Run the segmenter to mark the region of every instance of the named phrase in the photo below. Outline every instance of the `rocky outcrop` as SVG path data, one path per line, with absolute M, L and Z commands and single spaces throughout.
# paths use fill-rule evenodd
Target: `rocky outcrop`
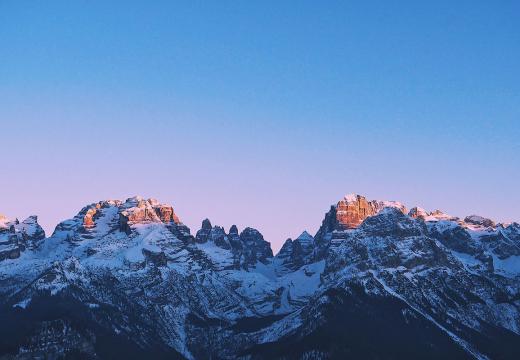
M 163 204 L 159 204 L 156 199 L 152 199 L 148 201 L 152 201 L 152 205 L 160 221 L 164 223 L 174 222 L 175 223 L 179 223 L 180 221 L 177 215 L 175 214 L 172 206 Z
M 6 227 L 8 225 L 6 225 L 9 221 L 9 220 L 5 215 L 1 214 L 0 215 L 0 228 Z
M 368 202 L 365 197 L 358 195 L 347 195 L 345 198 L 339 201 L 336 206 L 336 219 L 340 228 L 345 229 L 352 229 L 358 227 L 364 219 L 375 214 L 377 210 L 375 206 L 372 202 Z
M 88 231 L 96 226 L 96 221 L 99 217 L 101 213 L 100 210 L 105 209 L 112 206 L 121 206 L 122 202 L 117 200 L 106 200 L 91 204 L 83 208 L 76 217 L 81 217 L 83 231 Z
M 5 224 L 7 225 L 0 228 L 0 261 L 7 259 L 14 259 L 20 256 L 21 251 L 26 250 L 20 238 L 16 232 L 14 225 Z
M 486 227 L 495 227 L 495 222 L 490 219 L 485 218 L 481 216 L 475 215 L 470 215 L 464 219 L 464 222 L 470 224 Z
M 375 201 L 377 200 L 368 201 L 364 196 L 353 194 L 347 195 L 334 206 L 332 206 L 325 216 L 321 226 L 314 238 L 315 247 L 314 252 L 314 260 L 322 259 L 326 254 L 332 238 L 345 238 L 345 230 L 353 230 L 360 226 L 366 219 L 379 213 L 383 209 L 388 208 L 394 208 L 405 214 L 407 210 L 403 204 L 393 201 Z
M 368 201 L 364 196 L 353 194 L 348 194 L 336 204 L 336 219 L 338 223 L 338 230 L 352 229 L 356 228 L 368 217 L 375 215 L 381 210 L 387 207 L 393 207 L 399 209 L 401 212 L 406 213 L 406 208 L 400 203 L 392 201 Z
M 100 206 L 100 204 L 96 204 L 96 206 L 92 208 L 88 209 L 83 219 L 83 226 L 87 228 L 92 227 L 95 225 L 94 221 L 94 217 L 98 210 Z
M 123 201 L 117 200 L 106 200 L 91 204 L 83 208 L 74 218 L 63 221 L 56 226 L 53 236 L 59 233 L 66 238 L 67 241 L 80 242 L 87 239 L 91 239 L 108 230 L 111 232 L 121 231 L 130 235 L 135 229 L 134 225 L 155 223 L 160 224 L 164 224 L 167 229 L 179 239 L 186 243 L 191 243 L 195 241 L 194 237 L 190 233 L 190 229 L 180 222 L 171 205 L 163 204 L 154 199 L 146 199 L 136 196 Z
M 338 228 L 338 221 L 336 215 L 336 206 L 331 206 L 329 211 L 325 215 L 324 219 L 317 233 L 315 234 L 314 239 L 315 244 L 314 257 L 317 259 L 321 259 L 325 257 L 329 246 L 331 241 L 333 232 Z
M 201 229 L 197 231 L 195 238 L 197 242 L 201 243 L 205 243 L 208 239 L 213 228 L 211 223 L 209 219 L 205 218 L 202 222 L 202 224 Z
M 298 269 L 302 266 L 312 261 L 312 259 L 315 247 L 314 242 L 314 238 L 305 231 L 298 237 L 294 240 L 288 238 L 276 256 L 283 264 L 285 269 L 289 269 L 293 271 Z
M 14 225 L 15 229 L 21 232 L 23 238 L 26 242 L 28 246 L 35 246 L 37 242 L 42 241 L 45 237 L 45 233 L 42 227 L 38 223 L 38 218 L 35 214 L 27 218 L 20 223 Z
M 238 229 L 236 225 L 232 225 L 230 228 L 229 233 L 229 235 L 237 235 L 239 234 Z
M 228 237 L 229 243 L 232 249 L 234 256 L 234 262 L 237 267 L 240 267 L 240 257 L 243 247 L 240 237 L 238 229 L 236 225 L 232 225 L 229 230 Z
M 121 207 L 121 211 L 120 214 L 122 223 L 127 224 L 143 223 L 147 222 L 180 223 L 179 219 L 175 213 L 172 206 L 164 204 L 160 204 L 157 200 L 153 199 L 145 200 L 139 197 L 129 198 L 125 203 L 117 200 L 102 201 L 91 205 L 82 210 L 83 215 L 83 226 L 86 228 L 90 228 L 95 226 L 95 221 L 99 214 L 99 210 L 102 209 L 113 206 Z
M 127 199 L 123 206 L 124 210 L 120 212 L 120 227 L 122 231 L 128 232 L 131 225 L 138 223 L 158 222 L 179 224 L 180 220 L 175 213 L 172 206 L 164 204 L 160 204 L 157 200 L 153 199 L 144 200 L 142 197 L 135 197 L 133 198 Z
M 244 259 L 241 265 L 247 268 L 255 265 L 259 261 L 265 264 L 269 258 L 273 258 L 273 253 L 269 242 L 265 241 L 261 233 L 257 230 L 253 228 L 247 227 L 240 234 L 240 240 L 242 244 L 242 252 L 241 257 Z
M 0 226 L 0 260 L 11 259 L 18 258 L 22 252 L 28 248 L 31 249 L 35 248 L 45 237 L 45 233 L 43 229 L 37 222 L 37 216 L 32 215 L 20 223 L 17 219 L 10 221 L 5 216 L 1 219 Z
M 223 227 L 212 225 L 209 219 L 205 219 L 202 223 L 201 229 L 197 231 L 195 238 L 196 242 L 202 244 L 210 242 L 223 249 L 230 250 L 233 256 L 233 263 L 235 268 L 242 268 L 247 269 L 255 265 L 258 261 L 266 263 L 268 259 L 274 257 L 269 242 L 264 240 L 262 234 L 257 230 L 249 227 L 245 229 L 239 234 L 238 229 L 236 225 L 232 225 L 227 235 Z
M 411 208 L 408 214 L 409 216 L 413 218 L 425 219 L 430 215 L 422 208 L 418 207 L 414 207 L 412 208 Z
M 225 249 L 231 249 L 231 245 L 228 236 L 225 232 L 224 228 L 217 226 L 212 226 L 209 219 L 203 220 L 201 229 L 197 231 L 195 239 L 199 243 L 204 243 L 210 241 L 214 243 L 219 247 Z
M 429 218 L 426 220 L 448 221 L 457 221 L 460 219 L 459 218 L 448 214 L 438 209 L 431 212 L 430 211 Z

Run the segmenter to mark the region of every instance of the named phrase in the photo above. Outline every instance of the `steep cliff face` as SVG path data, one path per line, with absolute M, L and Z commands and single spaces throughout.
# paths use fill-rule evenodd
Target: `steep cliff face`
M 343 230 L 356 228 L 367 218 L 376 214 L 385 207 L 394 207 L 406 214 L 406 208 L 400 203 L 392 201 L 367 201 L 364 196 L 353 194 L 348 194 L 336 204 L 336 217 L 337 223 L 336 230 Z
M 226 233 L 223 227 L 217 226 L 212 226 L 209 219 L 205 219 L 202 223 L 201 229 L 197 231 L 195 239 L 198 243 L 203 244 L 208 242 L 223 250 L 228 250 L 232 254 L 233 262 L 233 268 L 239 269 L 240 268 L 248 269 L 250 267 L 254 267 L 257 262 L 266 263 L 273 255 L 269 242 L 265 241 L 261 233 L 257 230 L 249 227 L 245 229 L 239 234 L 235 224 L 230 229 L 229 234 Z
M 365 219 L 375 215 L 385 208 L 393 208 L 398 209 L 401 213 L 406 213 L 406 207 L 401 203 L 394 201 L 381 201 L 373 200 L 369 201 L 363 196 L 355 194 L 348 194 L 335 205 L 331 207 L 315 237 L 315 242 L 317 246 L 315 250 L 315 258 L 318 259 L 325 257 L 330 241 L 334 238 L 342 238 L 346 231 L 355 229 L 360 226 Z
M 45 238 L 45 233 L 41 226 L 37 223 L 37 216 L 31 216 L 21 222 L 17 219 L 11 221 L 6 217 L 0 214 L 0 261 L 7 259 L 14 259 L 20 257 L 21 253 L 27 249 L 32 249 L 36 247 L 41 240 Z
M 265 241 L 261 233 L 257 230 L 253 228 L 247 227 L 240 234 L 240 239 L 242 243 L 242 255 L 245 264 L 250 265 L 260 262 L 267 265 L 269 259 L 273 257 L 273 253 L 270 246 L 269 242 Z
M 299 237 L 294 240 L 288 238 L 277 255 L 277 258 L 282 262 L 284 269 L 297 270 L 305 264 L 313 262 L 313 258 L 315 247 L 314 238 L 305 230 Z
M 417 219 L 417 218 L 425 220 L 430 214 L 425 210 L 423 208 L 417 207 L 413 207 L 408 214 L 411 217 Z
M 238 358 L 275 359 L 280 358 L 418 358 L 487 358 L 516 359 L 520 353 L 520 224 L 502 224 L 474 215 L 461 220 L 438 211 L 430 212 L 416 208 L 408 212 L 400 203 L 368 200 L 358 195 L 346 197 L 330 208 L 314 238 L 305 231 L 294 240 L 288 239 L 276 257 L 258 229 L 246 228 L 242 232 L 234 225 L 227 231 L 205 219 L 195 237 L 177 218 L 171 206 L 135 197 L 125 201 L 111 200 L 88 205 L 74 217 L 59 224 L 51 237 L 44 238 L 35 217 L 19 222 L 0 218 L 0 250 L 16 244 L 19 252 L 0 261 L 0 354 L 20 359 L 42 356 L 109 359 L 118 357 L 139 358 L 233 359 Z
M 124 210 L 120 212 L 120 225 L 122 230 L 127 231 L 132 224 L 152 222 L 161 222 L 167 224 L 172 223 L 177 224 L 181 222 L 170 205 L 160 204 L 157 200 L 153 199 L 145 200 L 139 197 L 135 197 L 126 200 L 124 204 Z M 95 207 L 98 208 L 102 204 L 96 204 Z
M 363 196 L 350 194 L 350 195 L 345 196 L 345 198 L 339 201 L 336 206 L 336 218 L 338 225 L 338 229 L 352 229 L 357 227 L 368 217 L 373 215 L 377 212 L 377 208 L 373 202 L 368 202 Z

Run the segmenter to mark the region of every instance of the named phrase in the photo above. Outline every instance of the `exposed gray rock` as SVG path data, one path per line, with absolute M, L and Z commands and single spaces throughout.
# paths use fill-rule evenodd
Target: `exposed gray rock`
M 486 227 L 495 227 L 495 223 L 491 220 L 477 215 L 473 215 L 466 217 L 463 221 L 470 224 L 478 225 Z

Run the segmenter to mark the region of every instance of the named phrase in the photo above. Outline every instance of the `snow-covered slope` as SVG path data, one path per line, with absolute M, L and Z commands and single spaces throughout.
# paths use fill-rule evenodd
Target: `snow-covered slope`
M 426 357 L 515 358 L 520 349 L 520 226 L 516 223 L 505 225 L 474 215 L 461 220 L 442 213 L 415 208 L 408 211 L 398 202 L 370 201 L 359 195 L 349 195 L 331 207 L 315 237 L 304 232 L 294 240 L 288 239 L 276 257 L 258 230 L 233 226 L 227 231 L 205 219 L 194 237 L 169 205 L 136 197 L 124 201 L 108 200 L 86 206 L 74 217 L 59 224 L 52 235 L 46 239 L 34 216 L 19 224 L 0 217 L 0 254 L 10 254 L 0 259 L 0 332 L 0 353 L 25 358 L 47 352 L 59 356 L 79 353 L 91 358 L 115 358 L 114 352 L 121 344 L 126 350 L 124 358 L 154 357 L 200 359 L 211 358 L 273 358 L 282 357 L 311 358 L 380 357 L 411 358 L 420 353 Z M 414 340 L 413 346 L 394 334 L 400 333 Z M 384 329 L 393 329 L 393 333 L 380 333 Z

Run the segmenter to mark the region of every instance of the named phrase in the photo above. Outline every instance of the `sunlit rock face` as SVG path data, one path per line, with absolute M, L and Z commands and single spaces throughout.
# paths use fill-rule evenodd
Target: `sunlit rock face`
M 164 204 L 160 204 L 157 200 L 153 199 L 145 200 L 139 197 L 127 199 L 126 203 L 127 209 L 121 213 L 123 217 L 126 217 L 127 221 L 132 223 L 151 222 L 161 222 L 168 223 L 170 222 L 179 223 L 179 219 L 174 212 L 172 206 Z
M 353 229 L 358 227 L 367 217 L 375 215 L 382 209 L 386 207 L 394 207 L 406 214 L 406 208 L 401 203 L 392 201 L 375 201 L 377 200 L 368 201 L 364 196 L 353 194 L 348 194 L 336 204 L 336 219 L 338 223 L 338 227 L 342 229 Z
M 95 222 L 94 216 L 96 215 L 97 211 L 100 207 L 100 204 L 96 204 L 95 207 L 88 209 L 83 219 L 83 226 L 86 227 L 90 227 L 94 226 L 94 220 Z
M 125 210 L 121 211 L 120 216 L 121 229 L 127 229 L 130 225 L 138 223 L 154 222 L 171 223 L 177 224 L 181 222 L 175 213 L 172 206 L 164 204 L 160 204 L 157 200 L 153 199 L 144 200 L 140 197 L 128 198 L 124 204 Z
M 365 197 L 358 195 L 347 195 L 346 197 L 338 202 L 336 208 L 336 217 L 339 226 L 345 229 L 353 229 L 360 225 L 364 219 L 375 214 L 377 210 L 373 203 L 368 202 Z
M 159 218 L 162 222 L 166 223 L 170 222 L 179 223 L 180 221 L 176 214 L 175 214 L 172 206 L 161 204 L 156 204 L 155 206 L 154 204 L 154 209 Z
M 430 215 L 422 208 L 418 207 L 415 207 L 411 208 L 408 215 L 413 218 L 425 219 L 425 218 Z
M 406 207 L 401 203 L 394 201 L 390 201 L 368 200 L 363 196 L 355 194 L 348 194 L 335 205 L 331 206 L 330 210 L 326 214 L 321 226 L 314 238 L 314 242 L 316 246 L 314 250 L 314 259 L 320 259 L 324 257 L 332 239 L 337 238 L 344 238 L 345 234 L 344 232 L 358 228 L 367 218 L 374 216 L 382 210 L 386 208 L 394 208 L 404 214 L 408 213 Z

